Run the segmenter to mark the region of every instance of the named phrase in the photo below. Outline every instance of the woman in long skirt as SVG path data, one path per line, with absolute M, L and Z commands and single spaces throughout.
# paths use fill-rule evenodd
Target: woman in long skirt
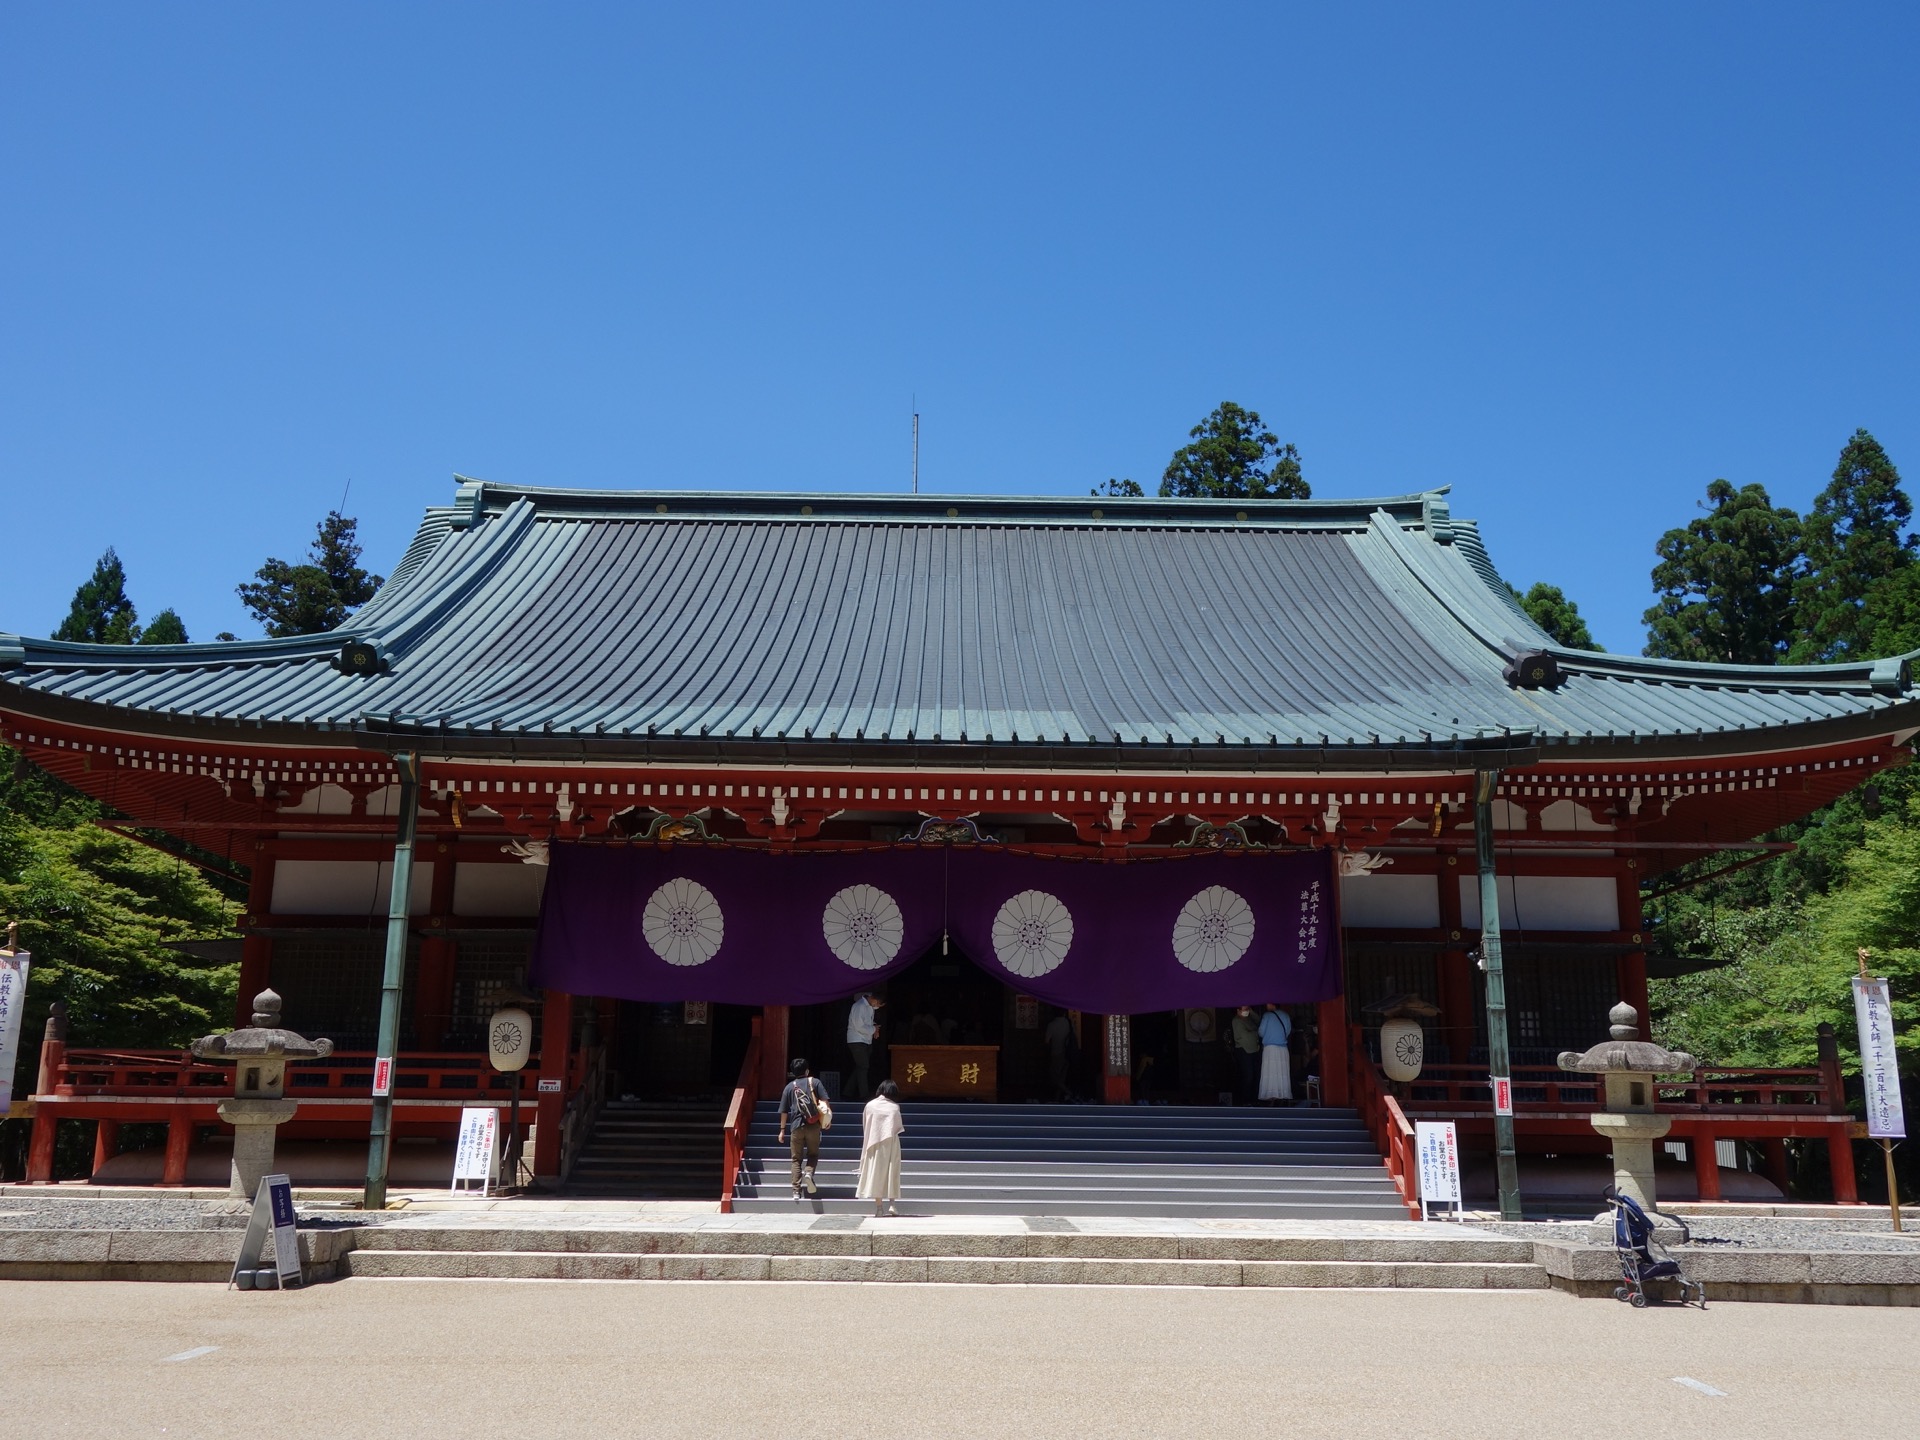
M 897 1214 L 895 1204 L 900 1196 L 902 1115 L 897 1099 L 899 1091 L 896 1083 L 889 1079 L 877 1085 L 875 1098 L 867 1103 L 863 1112 L 863 1148 L 856 1196 L 875 1201 L 875 1215 Z
M 1290 1017 L 1275 1004 L 1268 1003 L 1260 1021 L 1261 1060 L 1257 1097 L 1263 1103 L 1291 1103 L 1293 1099 L 1289 1043 L 1292 1025 Z

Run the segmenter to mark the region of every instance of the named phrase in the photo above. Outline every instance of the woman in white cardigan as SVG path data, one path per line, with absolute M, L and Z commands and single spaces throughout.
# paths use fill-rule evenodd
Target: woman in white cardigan
M 897 1098 L 899 1093 L 897 1084 L 889 1078 L 877 1086 L 875 1097 L 863 1109 L 863 1149 L 856 1196 L 875 1200 L 875 1216 L 898 1213 L 895 1204 L 900 1195 L 902 1114 Z

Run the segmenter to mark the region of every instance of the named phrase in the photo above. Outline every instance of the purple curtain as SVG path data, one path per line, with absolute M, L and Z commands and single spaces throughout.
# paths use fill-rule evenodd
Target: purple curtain
M 542 907 L 530 982 L 572 993 L 648 1001 L 702 1000 L 746 1004 L 807 1004 L 845 998 L 909 966 L 950 934 L 951 949 L 1018 991 L 1064 1007 L 1100 1013 L 1137 1013 L 1193 1006 L 1316 1002 L 1340 993 L 1333 856 L 1327 851 L 1222 853 L 1127 863 L 1065 860 L 972 848 L 780 853 L 708 847 L 555 846 Z

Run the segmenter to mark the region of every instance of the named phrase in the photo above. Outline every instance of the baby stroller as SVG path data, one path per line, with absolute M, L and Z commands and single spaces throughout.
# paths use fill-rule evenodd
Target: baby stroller
M 1608 1190 L 1607 1196 L 1613 1215 L 1615 1248 L 1624 1283 L 1613 1291 L 1615 1299 L 1627 1301 L 1637 1309 L 1650 1304 L 1646 1286 L 1650 1281 L 1671 1280 L 1681 1288 L 1680 1304 L 1686 1305 L 1690 1290 L 1703 1310 L 1707 1306 L 1703 1284 L 1686 1279 L 1678 1262 L 1656 1241 L 1653 1223 L 1635 1200 Z M 1679 1225 L 1683 1242 L 1692 1240 L 1688 1226 L 1676 1217 L 1669 1217 Z

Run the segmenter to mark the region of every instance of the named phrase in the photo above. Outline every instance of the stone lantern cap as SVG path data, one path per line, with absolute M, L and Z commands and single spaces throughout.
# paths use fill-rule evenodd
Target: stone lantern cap
M 324 1058 L 332 1053 L 334 1047 L 331 1039 L 309 1040 L 298 1033 L 279 1027 L 282 999 L 276 992 L 267 988 L 254 999 L 253 1026 L 201 1038 L 192 1042 L 190 1048 L 196 1058 L 214 1061 L 238 1061 L 245 1058 L 282 1057 L 291 1060 Z
M 1675 1052 L 1638 1039 L 1637 1010 L 1622 1002 L 1610 1011 L 1610 1039 L 1583 1052 L 1562 1052 L 1557 1058 L 1561 1070 L 1589 1073 L 1626 1072 L 1652 1074 L 1666 1074 L 1691 1071 L 1697 1066 L 1695 1057 L 1685 1052 Z

